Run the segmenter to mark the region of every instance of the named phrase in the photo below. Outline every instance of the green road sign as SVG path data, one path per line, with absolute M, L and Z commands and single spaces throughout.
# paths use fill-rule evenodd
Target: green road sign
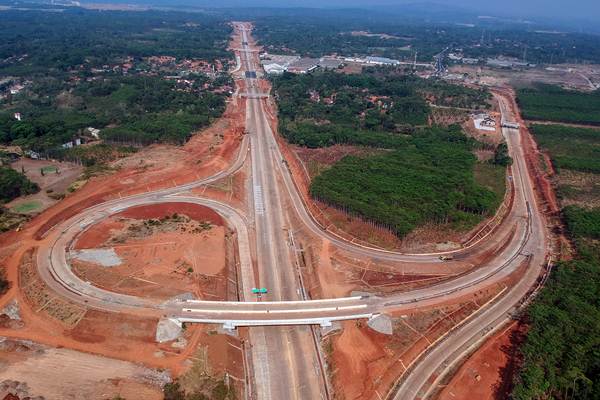
M 269 291 L 265 288 L 253 288 L 252 291 L 253 294 L 264 294 L 268 292 Z

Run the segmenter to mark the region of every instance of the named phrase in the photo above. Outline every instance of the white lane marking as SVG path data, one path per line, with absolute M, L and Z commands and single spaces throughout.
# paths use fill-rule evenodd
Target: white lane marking
M 313 304 L 335 302 L 357 301 L 363 298 L 360 296 L 352 296 L 354 297 L 336 298 L 326 299 L 310 300 L 288 301 L 260 301 L 236 302 L 214 301 L 192 300 L 186 300 L 187 303 L 210 304 L 214 304 L 231 306 L 254 304 L 270 304 L 283 305 L 306 304 Z
M 344 306 L 335 307 L 315 308 L 281 310 L 237 310 L 233 311 L 229 310 L 197 309 L 184 308 L 182 311 L 188 313 L 217 313 L 232 312 L 242 314 L 285 314 L 300 313 L 323 312 L 344 311 L 367 308 L 367 304 L 360 304 L 362 305 Z
M 204 323 L 229 323 L 235 327 L 244 326 L 275 326 L 298 325 L 303 325 L 320 324 L 323 322 L 339 321 L 346 320 L 371 318 L 373 314 L 371 312 L 366 314 L 359 314 L 336 316 L 297 319 L 265 320 L 242 320 L 218 318 L 219 319 L 200 318 L 181 316 L 176 318 L 181 322 Z
M 255 185 L 254 188 L 254 196 L 255 210 L 258 215 L 263 215 L 264 213 L 264 202 L 263 198 L 262 187 L 259 185 Z

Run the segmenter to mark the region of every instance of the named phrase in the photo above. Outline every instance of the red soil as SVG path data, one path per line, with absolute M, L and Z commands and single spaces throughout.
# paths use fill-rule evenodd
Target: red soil
M 495 295 L 498 291 L 499 287 L 493 287 L 476 297 L 471 296 L 454 303 L 433 309 L 416 310 L 408 314 L 395 315 L 394 334 L 390 336 L 380 334 L 370 329 L 363 323 L 351 321 L 344 322 L 342 334 L 331 338 L 333 351 L 329 357 L 333 375 L 332 384 L 341 399 L 370 399 L 377 400 L 383 398 L 399 377 L 419 355 L 423 351 L 454 326 L 466 318 Z
M 80 235 L 74 245 L 74 249 L 87 249 L 96 248 L 104 245 L 113 235 L 115 233 L 123 229 L 125 225 L 123 221 L 115 218 L 108 218 L 89 228 Z
M 438 400 L 468 400 L 472 399 L 491 400 L 502 400 L 508 398 L 512 387 L 511 382 L 513 374 L 519 362 L 516 350 L 525 336 L 525 327 L 515 321 L 505 329 L 492 337 L 463 364 L 446 387 L 441 391 Z
M 209 363 L 216 372 L 229 371 L 234 377 L 243 378 L 242 360 L 238 341 L 232 338 L 205 333 L 206 327 L 191 325 L 184 332 L 189 345 L 181 349 L 172 347 L 171 343 L 161 344 L 154 343 L 155 319 L 140 315 L 129 315 L 87 310 L 81 319 L 72 326 L 66 326 L 30 305 L 19 285 L 18 273 L 23 255 L 46 240 L 45 233 L 55 225 L 91 206 L 108 200 L 148 191 L 171 187 L 204 178 L 224 169 L 235 160 L 243 134 L 245 118 L 244 100 L 234 98 L 229 101 L 223 117 L 201 133 L 196 135 L 183 147 L 160 145 L 151 146 L 113 164 L 118 169 L 114 174 L 91 178 L 84 186 L 37 216 L 19 232 L 10 232 L 0 235 L 0 265 L 11 284 L 10 290 L 0 298 L 0 308 L 15 298 L 19 301 L 23 323 L 17 327 L 5 324 L 0 325 L 0 335 L 30 340 L 56 347 L 63 347 L 144 364 L 151 367 L 167 369 L 176 377 L 190 367 L 190 358 L 201 345 L 209 348 Z M 186 204 L 176 204 L 163 206 L 128 210 L 120 215 L 143 218 L 154 218 L 175 213 L 186 214 L 193 218 L 211 222 L 224 232 L 223 221 L 217 214 L 197 206 Z M 113 231 L 123 228 L 117 221 L 97 225 L 100 229 L 82 236 L 79 246 L 94 247 L 106 241 Z M 227 279 L 210 277 L 202 282 L 203 293 L 218 296 L 226 293 Z
M 133 207 L 125 210 L 114 216 L 137 219 L 147 219 L 160 218 L 172 215 L 176 213 L 180 215 L 185 215 L 200 222 L 205 221 L 215 225 L 223 225 L 223 220 L 221 216 L 211 209 L 200 205 L 189 203 L 180 203 L 175 202 L 171 203 L 165 203 L 155 204 L 148 206 L 145 205 Z
M 107 268 L 93 264 L 76 261 L 72 262 L 74 272 L 83 279 L 99 287 L 115 292 L 148 298 L 153 298 L 165 300 L 185 292 L 194 293 L 198 299 L 209 296 L 211 300 L 219 299 L 220 292 L 211 290 L 220 281 L 222 286 L 227 277 L 223 274 L 225 266 L 225 232 L 223 227 L 214 227 L 209 231 L 198 234 L 194 233 L 172 232 L 157 233 L 142 239 L 131 239 L 111 246 L 122 260 L 122 265 Z
M 75 327 L 67 327 L 56 320 L 47 318 L 45 314 L 31 308 L 26 300 L 19 297 L 20 310 L 24 325 L 19 329 L 10 329 L 0 328 L 0 335 L 8 337 L 30 340 L 55 347 L 64 347 L 88 353 L 101 355 L 132 362 L 141 363 L 150 367 L 170 369 L 176 376 L 183 371 L 186 366 L 185 360 L 192 350 L 189 346 L 182 350 L 171 349 L 170 344 L 160 345 L 154 342 L 154 333 L 157 320 L 144 317 L 96 311 L 88 311 L 83 318 Z M 193 326 L 185 332 L 191 342 L 197 342 L 201 330 L 201 326 Z M 158 354 L 161 350 L 165 353 Z

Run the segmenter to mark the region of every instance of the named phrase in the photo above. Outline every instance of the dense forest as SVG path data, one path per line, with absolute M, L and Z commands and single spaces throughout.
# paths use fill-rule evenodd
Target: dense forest
M 576 240 L 579 238 L 585 238 L 595 240 L 600 240 L 600 209 L 587 210 L 576 206 L 566 206 L 563 211 L 566 226 L 572 237 Z
M 560 170 L 561 168 L 585 172 L 600 173 L 600 129 L 590 129 L 556 125 L 532 125 L 531 130 L 535 137 L 540 147 L 544 150 L 549 152 L 554 166 Z
M 566 207 L 563 213 L 568 232 L 578 252 L 572 260 L 559 262 L 555 267 L 545 287 L 538 298 L 527 311 L 527 319 L 530 327 L 526 341 L 521 350 L 523 357 L 523 366 L 515 381 L 513 396 L 514 400 L 526 400 L 538 398 L 571 399 L 598 399 L 600 395 L 600 245 L 600 209 L 587 210 L 576 207 Z
M 119 126 L 103 130 L 101 137 L 108 141 L 145 144 L 156 142 L 163 142 L 182 144 L 189 138 L 194 130 L 207 125 L 212 119 L 221 115 L 225 107 L 224 96 L 207 92 L 197 93 L 178 90 L 177 83 L 154 77 L 137 77 L 133 78 L 114 79 L 103 84 L 101 96 L 93 96 L 97 87 L 84 85 L 75 93 L 80 93 L 88 101 L 84 101 L 102 126 L 109 124 Z
M 583 208 L 575 205 L 568 205 L 562 209 L 563 221 L 575 251 L 572 258 L 557 262 L 547 283 L 536 300 L 527 311 L 526 320 L 529 326 L 527 338 L 522 348 L 523 365 L 516 377 L 513 398 L 519 400 L 539 398 L 568 399 L 599 399 L 600 392 L 600 209 Z M 586 172 L 591 177 L 600 173 L 600 130 L 559 125 L 532 125 L 531 130 L 541 148 L 549 153 L 553 163 L 559 173 L 557 180 L 560 185 L 563 169 Z M 519 90 L 519 101 L 527 118 L 584 123 L 599 123 L 600 93 L 580 93 L 547 86 Z M 563 201 L 570 202 L 578 190 L 562 184 L 558 189 Z M 594 189 L 589 187 L 588 200 L 578 202 L 585 205 L 594 195 Z
M 115 75 L 102 80 L 82 83 L 72 90 L 53 90 L 42 84 L 36 85 L 32 88 L 31 93 L 19 103 L 18 109 L 22 115 L 22 120 L 18 121 L 8 112 L 0 113 L 0 143 L 16 145 L 39 152 L 46 152 L 60 149 L 61 144 L 72 140 L 86 127 L 104 128 L 111 125 L 101 133 L 103 140 L 144 145 L 156 142 L 165 142 L 177 144 L 184 143 L 196 129 L 206 125 L 214 118 L 220 116 L 225 106 L 224 96 L 207 92 L 197 93 L 178 90 L 177 83 L 153 76 L 133 77 L 126 77 Z
M 452 95 L 456 93 L 456 101 L 475 107 L 487 107 L 488 92 L 451 85 L 441 81 L 425 80 L 390 69 L 372 68 L 361 74 L 346 74 L 327 72 L 299 75 L 285 74 L 273 79 L 273 86 L 279 109 L 279 131 L 289 142 L 310 148 L 325 147 L 340 143 L 388 150 L 382 154 L 360 157 L 346 157 L 313 179 L 310 191 L 314 198 L 390 229 L 401 237 L 424 223 L 448 224 L 458 229 L 464 229 L 472 226 L 497 208 L 504 194 L 477 183 L 474 176 L 476 160 L 473 154 L 475 142 L 464 135 L 459 126 L 441 127 L 429 127 L 430 102 L 454 106 Z M 510 161 L 505 152 L 501 152 L 490 162 L 500 168 L 505 167 Z M 495 170 L 489 169 L 487 174 L 497 175 Z
M 101 129 L 101 139 L 108 143 L 143 145 L 159 142 L 182 144 L 197 130 L 207 125 L 224 112 L 226 95 L 233 83 L 226 72 L 215 72 L 215 66 L 222 69 L 232 57 L 227 48 L 231 28 L 222 17 L 202 13 L 93 11 L 75 8 L 69 8 L 61 12 L 5 10 L 0 15 L 0 144 L 13 145 L 48 156 L 73 160 L 75 149 L 63 149 L 64 144 L 86 135 L 85 128 Z M 9 88 L 19 88 L 15 93 L 9 92 Z M 87 140 L 94 139 L 87 133 Z M 13 116 L 19 112 L 20 119 Z
M 420 61 L 431 61 L 434 55 L 449 47 L 460 48 L 465 56 L 483 59 L 502 55 L 522 59 L 526 54 L 526 61 L 534 63 L 557 63 L 600 62 L 600 45 L 595 35 L 572 33 L 551 34 L 547 32 L 524 29 L 523 25 L 506 23 L 495 18 L 487 22 L 481 19 L 475 19 L 473 24 L 456 24 L 440 21 L 433 22 L 422 19 L 410 19 L 401 14 L 389 13 L 376 13 L 363 10 L 325 10 L 293 9 L 259 15 L 255 19 L 256 33 L 262 44 L 271 52 L 289 52 L 315 57 L 331 54 L 350 56 L 376 55 L 411 61 L 416 53 Z M 374 35 L 352 34 L 360 31 Z
M 542 84 L 538 84 L 530 88 L 522 88 L 517 91 L 517 101 L 521 109 L 523 118 L 533 120 L 540 120 L 573 123 L 600 125 L 600 90 L 590 93 L 581 92 L 566 90 L 556 86 Z
M 430 107 L 425 98 L 441 105 L 460 106 L 467 104 L 473 107 L 486 107 L 489 93 L 436 81 L 428 81 L 412 76 L 379 69 L 371 69 L 362 74 L 347 75 L 334 72 L 327 72 L 303 75 L 286 74 L 273 80 L 273 86 L 279 109 L 280 131 L 290 142 L 309 147 L 322 147 L 339 143 L 388 148 L 393 148 L 404 145 L 406 141 L 402 135 L 414 131 L 414 126 L 427 125 Z M 458 104 L 449 99 L 454 95 Z
M 471 151 L 471 144 L 458 127 L 432 128 L 413 134 L 402 146 L 391 152 L 371 157 L 346 157 L 315 178 L 311 186 L 311 195 L 317 199 L 387 227 L 400 236 L 404 235 L 423 223 L 451 224 L 458 229 L 471 226 L 483 216 L 495 210 L 501 199 L 493 192 L 477 184 L 474 179 L 473 170 L 476 160 Z
M 25 175 L 14 170 L 8 167 L 0 167 L 0 203 L 6 203 L 20 196 L 36 193 L 39 189 L 38 185 L 30 181 Z
M 101 66 L 112 63 L 115 59 L 129 57 L 138 58 L 156 55 L 173 56 L 179 58 L 199 58 L 210 60 L 232 57 L 226 48 L 231 28 L 224 19 L 205 13 L 184 13 L 151 11 L 143 12 L 94 11 L 77 8 L 68 8 L 61 12 L 7 10 L 0 12 L 0 74 L 26 76 L 36 73 L 45 74 L 52 70 L 65 71 L 77 65 Z

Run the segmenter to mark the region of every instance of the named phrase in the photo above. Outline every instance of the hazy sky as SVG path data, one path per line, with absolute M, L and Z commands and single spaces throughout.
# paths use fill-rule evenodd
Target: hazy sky
M 558 18 L 571 17 L 588 19 L 597 18 L 600 26 L 600 0 L 491 0 L 453 0 L 451 1 L 436 1 L 437 3 L 464 7 L 481 11 L 488 10 L 493 13 L 505 13 L 514 15 L 554 17 Z M 399 4 L 412 2 L 415 3 L 419 1 L 385 0 L 362 1 L 358 0 L 348 0 L 340 3 L 373 4 Z
M 170 0 L 167 2 L 194 4 L 221 6 L 266 6 L 283 7 L 287 6 L 300 7 L 365 7 L 387 5 L 398 5 L 420 3 L 435 3 L 452 7 L 453 6 L 464 7 L 482 14 L 500 14 L 527 17 L 537 16 L 542 17 L 552 17 L 560 19 L 570 19 L 574 18 L 597 21 L 600 26 L 600 0 L 453 0 L 449 1 L 439 0 L 211 0 Z

